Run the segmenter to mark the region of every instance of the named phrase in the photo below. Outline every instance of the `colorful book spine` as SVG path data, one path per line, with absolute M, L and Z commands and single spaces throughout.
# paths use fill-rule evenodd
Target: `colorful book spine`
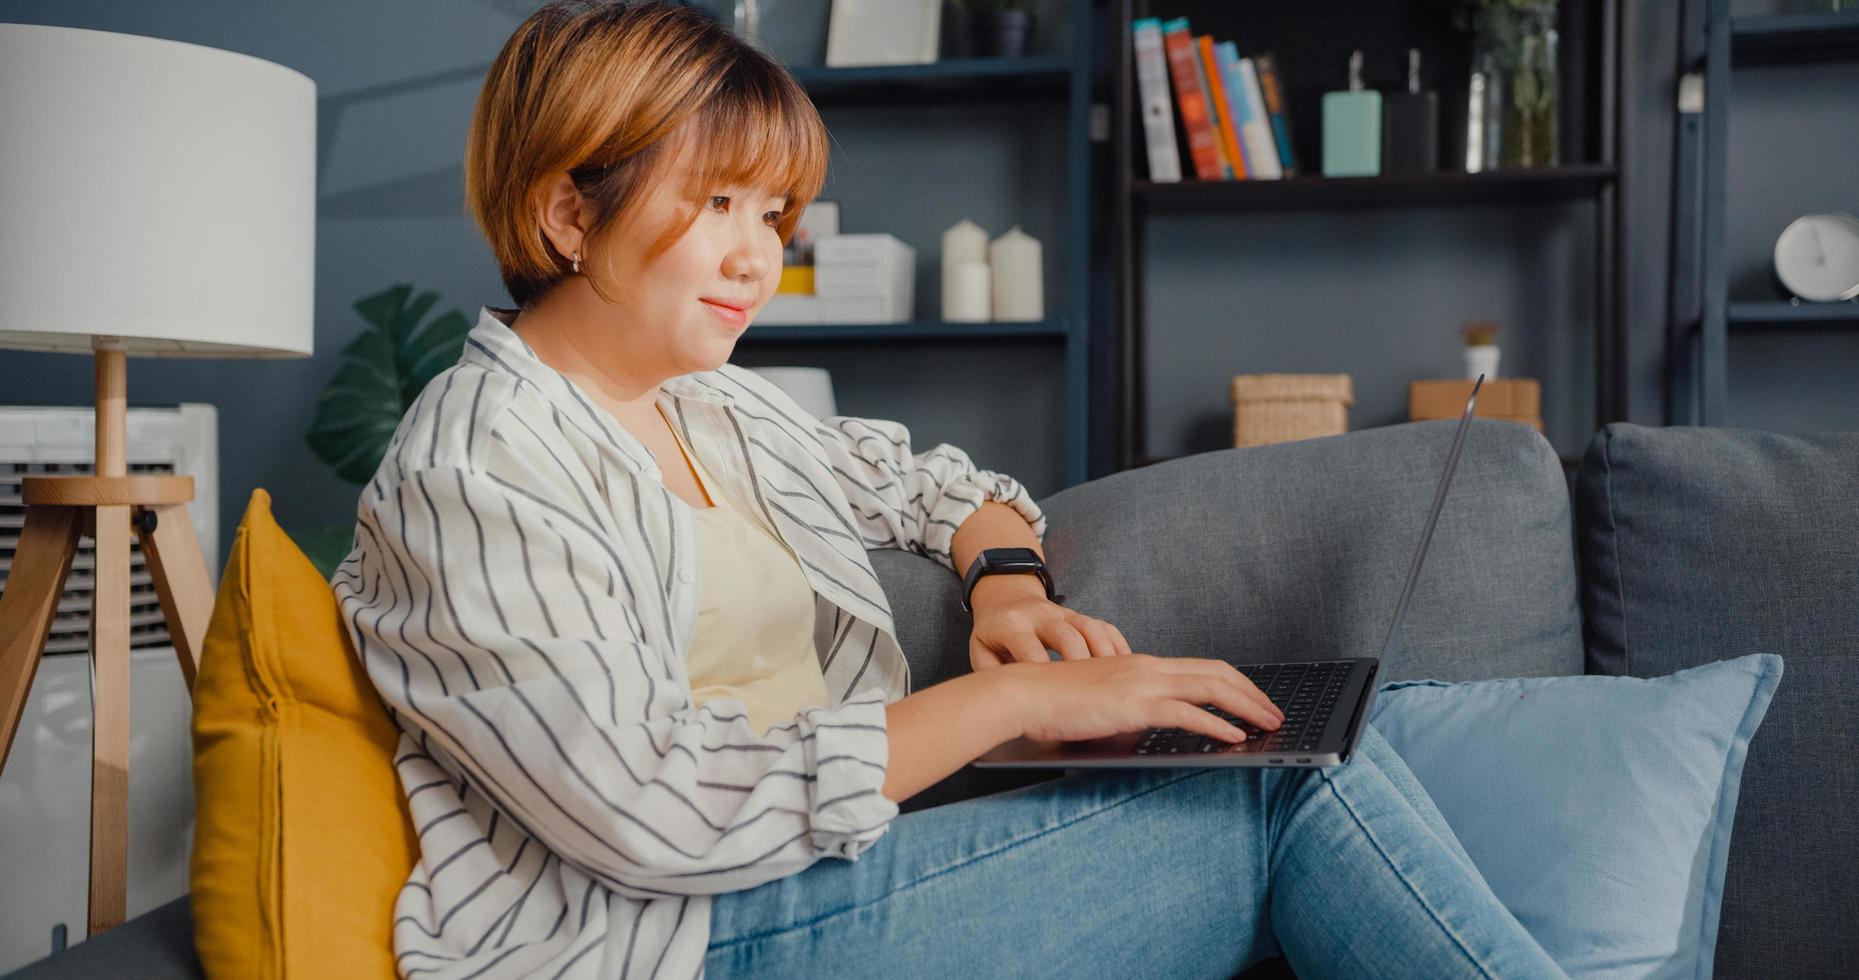
M 1247 164 L 1239 142 L 1237 126 L 1231 112 L 1228 93 L 1216 59 L 1214 41 L 1204 34 L 1196 39 L 1203 73 L 1209 89 L 1209 99 L 1217 125 L 1223 156 L 1229 167 L 1231 179 L 1245 179 L 1247 175 Z
M 1177 149 L 1167 61 L 1164 51 L 1160 19 L 1144 18 L 1132 22 L 1135 64 L 1148 159 L 1150 181 L 1160 183 L 1180 182 L 1181 178 L 1180 156 Z
M 1247 168 L 1246 178 L 1258 178 L 1258 164 L 1246 149 L 1243 136 L 1247 123 L 1251 121 L 1249 105 L 1244 96 L 1243 80 L 1239 68 L 1239 58 L 1235 42 L 1227 41 L 1215 46 L 1216 61 L 1225 95 L 1226 106 L 1234 127 L 1235 139 L 1241 153 L 1246 158 Z
M 1162 24 L 1164 45 L 1176 99 L 1176 107 L 1181 117 L 1190 155 L 1197 178 L 1205 180 L 1218 180 L 1223 178 L 1221 154 L 1211 119 L 1206 95 L 1199 76 L 1198 61 L 1187 18 L 1177 18 Z
M 1287 101 L 1284 96 L 1282 79 L 1273 55 L 1267 51 L 1255 56 L 1255 67 L 1264 102 L 1274 134 L 1283 175 L 1287 177 L 1295 176 L 1298 171 L 1291 140 Z
M 1249 57 L 1240 60 L 1240 68 L 1250 119 L 1242 134 L 1247 150 L 1258 162 L 1256 177 L 1262 179 L 1281 179 L 1283 174 L 1260 91 L 1254 63 Z

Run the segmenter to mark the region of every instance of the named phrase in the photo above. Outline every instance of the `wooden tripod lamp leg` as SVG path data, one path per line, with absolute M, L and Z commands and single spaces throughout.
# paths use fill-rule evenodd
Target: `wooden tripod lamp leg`
M 95 582 L 92 607 L 93 705 L 93 755 L 90 851 L 89 936 L 95 936 L 123 922 L 126 907 L 128 774 L 130 709 L 130 505 L 112 504 L 95 507 Z M 95 473 L 100 478 L 120 478 L 126 476 L 126 355 L 119 345 L 100 337 L 95 343 L 96 414 Z
M 24 526 L 4 592 L 0 594 L 0 773 L 4 769 L 64 586 L 79 543 L 79 507 L 35 506 L 26 508 Z
M 195 531 L 185 504 L 142 506 L 138 527 L 143 552 L 154 582 L 177 654 L 187 690 L 192 691 L 215 598 Z
M 126 906 L 128 781 L 131 671 L 129 621 L 130 597 L 130 506 L 113 505 L 96 507 L 95 554 L 95 584 L 92 609 L 93 703 L 93 759 L 91 801 L 89 935 L 95 936 L 123 922 Z

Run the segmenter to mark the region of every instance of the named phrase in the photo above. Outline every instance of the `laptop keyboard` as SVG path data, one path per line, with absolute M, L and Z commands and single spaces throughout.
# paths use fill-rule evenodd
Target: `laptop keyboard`
M 1147 731 L 1135 750 L 1137 754 L 1191 754 L 1226 751 L 1254 753 L 1263 752 L 1313 752 L 1320 743 L 1335 706 L 1356 665 L 1353 661 L 1248 664 L 1236 665 L 1286 715 L 1282 726 L 1276 731 L 1264 731 L 1214 705 L 1202 705 L 1205 710 L 1245 731 L 1247 740 L 1236 744 L 1179 728 L 1157 728 Z

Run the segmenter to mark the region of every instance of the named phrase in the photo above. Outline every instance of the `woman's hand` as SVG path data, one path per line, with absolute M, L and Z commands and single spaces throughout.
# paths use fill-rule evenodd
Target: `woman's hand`
M 1012 691 L 1023 737 L 1039 741 L 1068 741 L 1101 738 L 1160 727 L 1177 728 L 1235 742 L 1244 740 L 1244 732 L 1200 707 L 1210 703 L 1262 729 L 1276 730 L 1285 716 L 1247 677 L 1230 664 L 1219 660 L 1136 655 L 1009 665 L 1000 674 Z
M 1049 601 L 1036 577 L 1021 575 L 987 576 L 976 583 L 971 599 L 975 619 L 969 647 L 972 669 L 979 671 L 1016 661 L 1041 664 L 1050 660 L 1048 649 L 1055 650 L 1067 661 L 1132 654 L 1123 634 L 1110 624 Z

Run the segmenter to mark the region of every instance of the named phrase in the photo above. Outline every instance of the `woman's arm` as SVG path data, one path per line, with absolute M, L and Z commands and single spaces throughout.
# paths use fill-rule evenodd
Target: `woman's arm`
M 889 741 L 889 761 L 882 795 L 899 804 L 951 774 L 995 746 L 1019 736 L 1021 713 L 1013 703 L 1008 678 L 1002 670 L 960 676 L 916 692 L 886 706 Z

